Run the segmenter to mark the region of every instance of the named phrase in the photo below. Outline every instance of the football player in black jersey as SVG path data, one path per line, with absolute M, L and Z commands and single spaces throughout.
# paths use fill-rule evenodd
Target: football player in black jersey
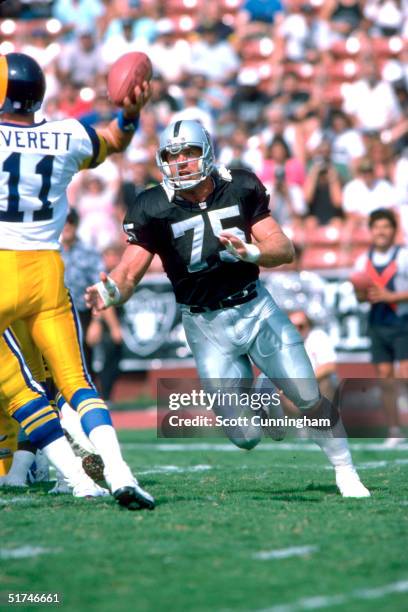
M 253 378 L 251 360 L 303 413 L 317 417 L 331 417 L 332 427 L 324 431 L 310 428 L 313 438 L 326 454 L 335 469 L 337 486 L 344 497 L 368 497 L 370 493 L 361 482 L 354 468 L 344 430 L 339 416 L 327 399 L 322 398 L 300 335 L 258 280 L 260 265 L 270 268 L 292 261 L 294 247 L 271 216 L 268 207 L 269 198 L 264 187 L 255 174 L 247 170 L 215 168 L 212 140 L 198 121 L 184 120 L 169 125 L 161 135 L 157 161 L 164 179 L 161 184 L 138 194 L 123 223 L 129 243 L 120 263 L 109 275 L 101 274 L 101 282 L 87 289 L 86 299 L 89 306 L 96 310 L 127 301 L 157 253 L 173 286 L 177 301 L 181 306 L 184 329 L 201 379 L 247 381 Z M 251 424 L 245 427 L 227 428 L 227 434 L 238 447 L 251 449 L 260 441 L 262 428 Z M 213 408 L 220 416 L 230 416 L 221 405 Z

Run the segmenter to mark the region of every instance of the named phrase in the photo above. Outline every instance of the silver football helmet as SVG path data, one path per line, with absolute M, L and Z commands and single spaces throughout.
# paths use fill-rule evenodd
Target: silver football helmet
M 163 175 L 165 184 L 173 190 L 181 190 L 190 189 L 194 187 L 202 181 L 210 174 L 214 167 L 214 156 L 212 144 L 210 137 L 208 133 L 200 122 L 195 120 L 180 120 L 169 125 L 162 133 L 160 137 L 159 149 L 156 155 L 156 162 Z M 193 173 L 185 174 L 183 170 L 187 160 L 180 162 L 176 161 L 169 163 L 167 160 L 167 153 L 178 154 L 183 150 L 193 146 L 201 149 L 202 153 L 199 157 L 189 159 L 188 161 L 196 160 L 198 163 L 198 171 Z

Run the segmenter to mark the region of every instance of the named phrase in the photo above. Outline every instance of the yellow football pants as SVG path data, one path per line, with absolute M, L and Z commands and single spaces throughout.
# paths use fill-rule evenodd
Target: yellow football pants
M 0 408 L 0 476 L 4 475 L 8 472 L 12 460 L 12 456 L 17 448 L 19 424 L 7 413 L 5 402 Z M 24 321 L 17 321 L 13 323 L 11 330 L 17 339 L 26 362 L 35 379 L 39 381 L 44 381 L 46 377 L 46 373 L 43 360 L 41 353 L 33 342 L 28 330 L 27 325 Z
M 26 323 L 29 333 L 45 359 L 58 389 L 68 401 L 78 389 L 93 389 L 92 384 L 87 374 L 82 355 L 80 340 L 80 326 L 73 309 L 68 292 L 64 285 L 64 264 L 58 251 L 18 251 L 0 250 L 0 279 L 7 279 L 7 283 L 0 293 L 0 334 L 17 321 L 22 320 Z M 1 336 L 0 343 L 0 401 L 11 415 L 20 407 L 39 396 L 24 375 L 22 366 L 8 342 Z
M 13 454 L 17 448 L 17 436 L 19 428 L 19 424 L 0 408 L 0 476 L 7 474 L 11 464 Z

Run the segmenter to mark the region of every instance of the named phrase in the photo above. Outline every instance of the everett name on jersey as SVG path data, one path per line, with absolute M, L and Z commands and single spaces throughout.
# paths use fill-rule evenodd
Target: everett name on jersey
M 60 121 L 44 121 L 32 125 L 0 124 L 0 249 L 23 250 L 58 250 L 60 246 L 58 240 L 64 224 L 68 206 L 66 190 L 74 174 L 83 168 L 97 166 L 106 156 L 106 142 L 100 139 L 93 128 L 86 127 L 74 118 Z
M 209 306 L 243 289 L 259 277 L 259 269 L 257 265 L 241 261 L 226 251 L 218 239 L 221 230 L 229 230 L 246 242 L 251 242 L 251 226 L 270 215 L 268 207 L 269 199 L 265 188 L 253 172 L 241 169 L 228 171 L 222 168 L 211 173 L 215 188 L 205 203 L 196 204 L 188 202 L 162 184 L 145 191 L 138 196 L 125 217 L 124 226 L 130 243 L 139 245 L 152 253 L 158 254 L 175 292 L 177 302 L 188 305 Z

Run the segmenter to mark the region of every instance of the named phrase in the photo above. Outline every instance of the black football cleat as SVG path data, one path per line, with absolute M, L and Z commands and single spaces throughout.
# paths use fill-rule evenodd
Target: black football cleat
M 148 493 L 142 489 L 139 485 L 135 484 L 136 485 L 122 487 L 113 492 L 113 496 L 120 506 L 126 507 L 129 510 L 140 510 L 144 509 L 153 510 L 155 506 L 154 498 Z

